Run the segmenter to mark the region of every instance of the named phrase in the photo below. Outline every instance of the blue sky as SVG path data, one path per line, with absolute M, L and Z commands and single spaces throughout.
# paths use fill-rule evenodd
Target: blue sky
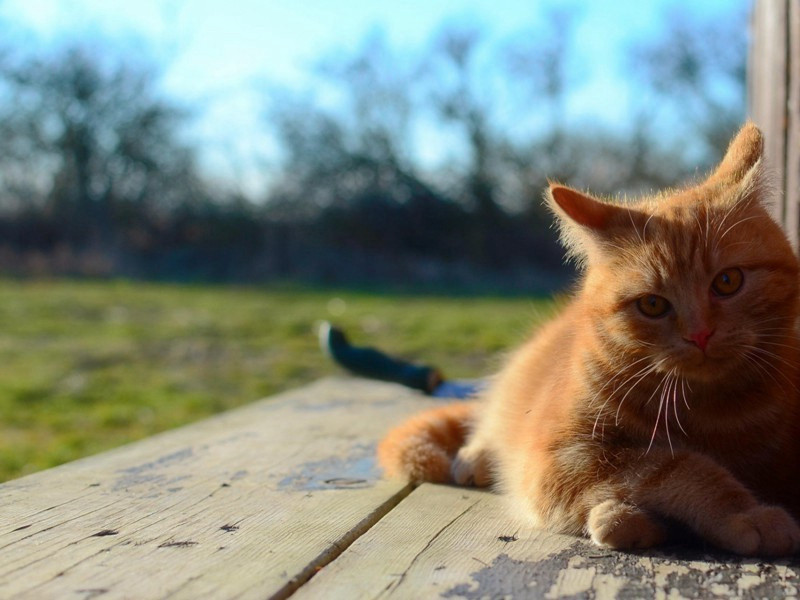
M 163 67 L 163 90 L 198 112 L 199 119 L 191 135 L 204 146 L 203 158 L 211 172 L 241 180 L 246 188 L 256 188 L 261 180 L 262 159 L 270 159 L 273 149 L 262 131 L 263 99 L 256 91 L 256 83 L 268 81 L 300 89 L 311 86 L 310 67 L 326 51 L 355 49 L 368 33 L 381 30 L 393 48 L 419 51 L 443 22 L 480 24 L 490 41 L 541 29 L 547 7 L 564 6 L 576 11 L 577 19 L 573 57 L 583 80 L 570 101 L 569 110 L 574 117 L 617 123 L 625 120 L 630 90 L 621 92 L 621 67 L 631 41 L 658 34 L 669 9 L 700 18 L 726 11 L 741 11 L 747 0 L 622 0 L 604 1 L 436 0 L 396 0 L 388 3 L 369 0 L 143 0 L 0 0 L 0 21 L 13 40 L 23 44 L 52 43 L 62 39 L 98 36 L 125 44 L 131 53 L 144 52 Z

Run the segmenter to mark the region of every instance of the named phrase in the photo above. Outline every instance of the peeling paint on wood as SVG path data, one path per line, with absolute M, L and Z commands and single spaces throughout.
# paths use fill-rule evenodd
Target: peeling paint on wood
M 381 473 L 375 462 L 375 443 L 356 443 L 349 447 L 346 456 L 329 456 L 320 460 L 310 461 L 294 466 L 292 471 L 277 483 L 280 489 L 306 490 L 318 490 L 342 488 L 361 488 L 370 486 L 380 479 Z
M 722 555 L 685 543 L 660 550 L 636 553 L 618 552 L 594 547 L 588 540 L 553 534 L 531 528 L 515 518 L 503 498 L 488 492 L 427 485 L 420 486 L 360 539 L 295 594 L 296 599 L 327 597 L 368 598 L 460 598 L 471 600 L 502 598 L 669 599 L 692 598 L 759 598 L 797 597 L 800 586 L 800 558 L 773 562 Z

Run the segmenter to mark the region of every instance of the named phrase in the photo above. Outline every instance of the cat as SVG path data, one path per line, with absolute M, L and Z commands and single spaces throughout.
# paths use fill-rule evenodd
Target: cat
M 511 498 L 513 510 L 532 518 L 533 525 L 568 534 L 587 535 L 597 545 L 618 549 L 649 548 L 666 540 L 670 522 L 680 522 L 720 549 L 743 555 L 787 555 L 800 550 L 800 482 L 800 417 L 798 315 L 798 262 L 785 234 L 766 209 L 772 196 L 764 170 L 762 132 L 747 122 L 733 139 L 720 165 L 702 182 L 621 205 L 552 182 L 544 195 L 560 226 L 562 242 L 583 268 L 577 291 L 559 315 L 511 355 L 479 401 L 449 404 L 418 415 L 390 431 L 378 447 L 378 458 L 387 475 L 411 480 L 494 487 Z

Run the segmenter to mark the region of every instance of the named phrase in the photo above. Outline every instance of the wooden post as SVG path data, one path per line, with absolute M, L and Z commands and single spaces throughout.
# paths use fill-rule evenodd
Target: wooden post
M 775 216 L 785 227 L 790 240 L 797 252 L 800 242 L 800 0 L 755 0 L 751 24 L 751 46 L 748 69 L 749 114 L 765 135 L 765 154 L 768 168 L 781 192 L 775 204 Z

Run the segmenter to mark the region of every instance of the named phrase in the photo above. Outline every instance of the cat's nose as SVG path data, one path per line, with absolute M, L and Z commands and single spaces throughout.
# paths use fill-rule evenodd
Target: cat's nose
M 688 337 L 684 338 L 687 341 L 695 345 L 703 351 L 705 351 L 708 344 L 709 339 L 714 334 L 714 330 L 704 328 L 695 332 L 690 333 Z

